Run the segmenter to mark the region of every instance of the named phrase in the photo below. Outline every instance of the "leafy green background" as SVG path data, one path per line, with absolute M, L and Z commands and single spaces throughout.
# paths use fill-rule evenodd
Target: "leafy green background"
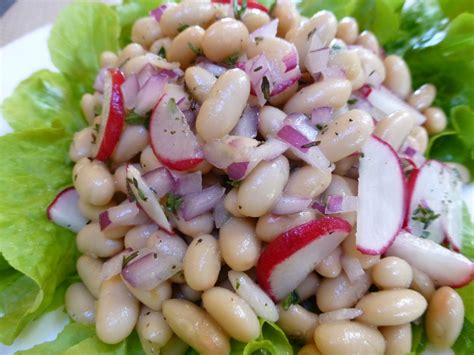
M 111 7 L 92 1 L 78 1 L 66 9 L 57 19 L 48 43 L 52 61 L 61 73 L 42 70 L 34 74 L 19 85 L 13 95 L 2 103 L 2 114 L 16 132 L 0 138 L 0 312 L 5 315 L 0 319 L 0 342 L 10 344 L 29 321 L 62 305 L 65 288 L 77 277 L 74 268 L 77 255 L 73 233 L 49 223 L 45 214 L 46 207 L 60 189 L 71 184 L 71 164 L 67 152 L 73 133 L 85 125 L 79 106 L 81 96 L 90 90 L 99 67 L 99 55 L 106 50 L 115 51 L 130 42 L 131 27 L 135 20 L 159 5 L 160 1 L 150 0 L 124 0 L 122 5 Z M 428 80 L 438 87 L 438 95 L 435 103 L 449 113 L 450 121 L 447 131 L 431 138 L 428 155 L 437 159 L 463 163 L 474 173 L 474 0 L 417 0 L 406 6 L 404 0 L 303 0 L 299 5 L 303 15 L 310 16 L 321 9 L 332 10 L 339 19 L 345 16 L 353 16 L 358 20 L 360 27 L 374 32 L 388 53 L 403 55 L 411 69 L 415 88 Z M 117 345 L 105 345 L 97 339 L 93 328 L 71 323 L 61 332 L 56 340 L 39 345 L 21 353 L 30 354 L 90 354 L 94 353 L 115 354 L 135 354 L 142 353 L 136 333 Z M 283 333 L 275 324 L 261 321 L 261 337 L 248 344 L 232 341 L 233 354 L 291 354 L 292 347 Z M 453 348 L 457 354 L 474 353 L 474 285 L 457 290 L 463 298 L 466 308 L 466 318 L 463 332 Z M 474 227 L 466 211 L 463 250 L 470 258 L 474 258 Z M 423 325 L 413 327 L 413 352 L 420 353 L 427 344 Z M 270 8 L 273 0 L 260 1 Z M 190 348 L 189 354 L 196 353 Z

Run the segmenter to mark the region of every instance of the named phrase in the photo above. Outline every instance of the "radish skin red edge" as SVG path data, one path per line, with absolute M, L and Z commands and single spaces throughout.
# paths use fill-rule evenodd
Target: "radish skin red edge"
M 407 202 L 407 192 L 406 181 L 401 162 L 397 153 L 388 143 L 375 136 L 371 136 L 362 148 L 359 160 L 359 182 L 356 244 L 357 249 L 361 252 L 368 255 L 381 255 L 387 250 L 401 230 L 404 221 Z
M 320 262 L 326 257 L 331 254 L 350 232 L 352 227 L 347 221 L 336 217 L 324 217 L 298 226 L 280 235 L 269 244 L 260 255 L 256 268 L 258 283 L 274 301 L 281 300 L 297 287 L 314 268 Z
M 58 225 L 68 229 L 77 233 L 87 224 L 88 220 L 81 214 L 78 206 L 79 196 L 77 192 L 73 187 L 69 187 L 59 193 L 47 208 L 47 218 Z
M 95 158 L 98 160 L 105 161 L 111 156 L 120 138 L 124 124 L 125 115 L 124 100 L 121 88 L 121 86 L 125 80 L 123 73 L 118 69 L 109 69 L 105 79 L 104 90 L 104 103 L 101 116 L 101 122 L 98 133 L 97 144 L 98 150 Z
M 426 273 L 434 281 L 437 286 L 449 286 L 455 288 L 460 288 L 469 284 L 474 278 L 474 264 L 468 258 L 461 254 L 450 250 L 430 240 L 414 236 L 406 232 L 401 232 L 391 247 L 387 250 L 386 255 L 400 257 L 416 268 Z

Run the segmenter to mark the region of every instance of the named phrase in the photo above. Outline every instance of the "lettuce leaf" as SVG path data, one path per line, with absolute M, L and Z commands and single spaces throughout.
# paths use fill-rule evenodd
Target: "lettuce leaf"
M 2 272 L 0 279 L 0 297 L 2 310 L 5 314 L 0 320 L 0 341 L 9 345 L 29 320 L 33 319 L 44 311 L 52 301 L 57 287 L 74 268 L 75 256 L 75 244 L 73 233 L 52 224 L 46 217 L 46 208 L 59 190 L 71 183 L 70 163 L 66 157 L 70 140 L 66 137 L 63 129 L 44 128 L 14 133 L 0 138 L 0 226 L 0 252 L 12 269 Z
M 84 90 L 89 91 L 99 70 L 99 60 L 101 52 L 109 50 L 116 52 L 118 48 L 118 41 L 120 33 L 119 21 L 115 11 L 108 6 L 98 2 L 75 2 L 60 13 L 51 32 L 48 45 L 52 61 L 57 68 L 69 79 L 78 85 Z
M 32 75 L 28 78 L 20 83 L 13 94 L 5 100 L 2 106 L 2 115 L 16 132 L 32 128 L 64 127 L 67 132 L 73 133 L 81 129 L 85 124 L 79 106 L 81 97 L 78 89 L 72 86 L 69 80 L 59 73 L 55 73 L 48 70 L 40 70 Z
M 443 11 L 448 17 L 452 19 L 459 15 L 459 14 L 467 12 L 468 13 L 474 13 L 474 2 L 471 0 L 439 0 L 440 5 Z

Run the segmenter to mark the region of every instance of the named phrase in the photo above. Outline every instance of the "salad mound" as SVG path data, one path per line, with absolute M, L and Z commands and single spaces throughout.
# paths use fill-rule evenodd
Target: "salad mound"
M 2 193 L 0 221 L 0 341 L 10 345 L 30 321 L 63 305 L 72 320 L 55 339 L 22 352 L 29 353 L 300 354 L 365 353 L 421 353 L 430 348 L 464 354 L 474 351 L 473 332 L 474 227 L 462 193 L 474 172 L 473 62 L 468 58 L 473 50 L 474 10 L 469 2 L 445 0 L 316 2 L 304 1 L 297 6 L 289 1 L 185 1 L 178 4 L 127 0 L 113 8 L 99 3 L 74 3 L 59 16 L 47 44 L 59 73 L 41 70 L 20 84 L 2 106 L 3 115 L 15 132 L 0 138 Z

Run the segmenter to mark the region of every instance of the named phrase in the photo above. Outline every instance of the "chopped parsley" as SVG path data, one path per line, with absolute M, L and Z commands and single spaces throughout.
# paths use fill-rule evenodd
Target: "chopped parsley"
M 359 155 L 360 158 L 364 158 L 365 157 L 365 153 L 361 152 Z
M 317 30 L 317 28 L 315 28 L 309 32 L 307 36 L 307 37 L 308 42 L 313 35 L 314 35 Z
M 176 113 L 178 110 L 176 102 L 174 98 L 172 98 L 168 101 L 167 106 L 168 110 L 173 113 Z
M 239 289 L 241 284 L 240 285 L 240 280 L 237 280 L 235 287 L 236 291 L 237 290 Z
M 242 181 L 230 179 L 231 178 L 227 177 L 224 182 L 224 185 L 231 188 L 238 187 L 240 186 L 241 182 Z
M 285 310 L 288 310 L 291 305 L 298 304 L 300 300 L 300 298 L 296 290 L 294 290 L 283 300 L 282 304 L 282 308 Z
M 264 38 L 260 36 L 256 36 L 258 37 L 255 37 L 255 41 L 257 44 L 263 40 Z
M 268 101 L 270 98 L 270 83 L 266 75 L 262 79 L 261 89 L 265 99 Z
M 245 12 L 247 8 L 247 0 L 242 0 L 240 7 L 239 4 L 238 0 L 232 0 L 233 9 L 235 17 L 238 20 L 240 20 L 242 16 Z
M 237 53 L 230 56 L 224 60 L 224 64 L 231 67 L 236 65 L 234 64 L 236 64 L 239 57 L 239 54 Z
M 316 141 L 311 142 L 301 145 L 301 148 L 309 148 L 317 146 L 322 142 L 318 140 Z
M 203 53 L 201 49 L 202 48 L 198 48 L 194 47 L 192 43 L 188 42 L 188 46 L 191 50 L 192 51 L 198 56 L 201 56 Z
M 149 127 L 150 117 L 146 116 L 141 116 L 135 113 L 136 112 L 130 112 L 125 119 L 125 122 L 130 125 L 142 125 L 146 127 Z
M 412 220 L 417 221 L 423 223 L 423 229 L 427 229 L 432 222 L 438 218 L 441 215 L 436 213 L 428 207 L 424 207 L 420 203 L 417 208 L 415 210 L 412 216 Z
M 91 143 L 94 144 L 96 143 L 97 137 L 95 133 L 92 133 L 91 136 Z
M 133 179 L 127 178 L 128 185 L 133 184 L 133 185 L 137 191 L 138 195 L 138 198 L 146 202 L 148 199 L 140 188 L 139 188 L 137 179 L 135 177 L 131 178 Z M 135 198 L 136 200 L 136 197 L 137 196 L 133 195 Z
M 157 55 L 163 58 L 166 58 L 166 49 L 163 45 L 163 47 L 161 47 L 157 54 L 159 54 Z
M 353 105 L 357 103 L 358 101 L 357 99 L 353 98 L 350 99 L 346 102 L 350 105 Z
M 340 45 L 336 44 L 332 46 L 331 49 L 336 50 L 341 50 L 342 48 Z
M 96 132 L 99 132 L 100 128 L 100 124 L 96 123 L 94 127 L 93 126 L 93 130 Z
M 123 256 L 122 263 L 122 268 L 126 267 L 129 262 L 138 256 L 139 252 L 138 250 L 127 256 Z
M 178 32 L 182 32 L 188 28 L 190 26 L 187 24 L 179 24 L 181 25 L 177 28 Z
M 327 131 L 328 127 L 328 125 L 326 124 L 317 124 L 316 127 L 320 132 L 322 134 L 323 134 Z
M 168 193 L 166 196 L 166 207 L 170 212 L 175 213 L 181 207 L 183 200 L 181 196 L 173 194 L 174 193 Z

